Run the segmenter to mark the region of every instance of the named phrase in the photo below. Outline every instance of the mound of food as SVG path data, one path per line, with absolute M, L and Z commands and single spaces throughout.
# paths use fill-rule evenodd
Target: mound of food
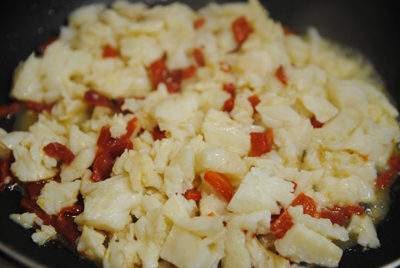
M 11 93 L 15 103 L 0 108 L 0 116 L 18 113 L 19 127 L 9 133 L 0 128 L 1 190 L 16 184 L 23 189 L 24 197 L 20 204 L 27 213 L 10 215 L 11 219 L 26 228 L 37 228 L 31 239 L 40 245 L 61 237 L 76 247 L 78 251 L 104 267 L 288 267 L 309 264 L 331 267 L 338 266 L 345 248 L 358 243 L 367 249 L 381 246 L 374 227 L 385 214 L 387 190 L 400 170 L 400 159 L 394 151 L 400 136 L 397 111 L 387 98 L 380 83 L 372 78 L 373 68 L 360 59 L 347 57 L 345 53 L 322 38 L 314 27 L 302 38 L 269 17 L 263 6 L 256 0 L 247 3 L 209 4 L 196 12 L 180 3 L 150 8 L 142 3 L 116 2 L 109 7 L 99 4 L 82 7 L 71 14 L 68 25 L 61 27 L 59 36 L 45 43 L 17 68 Z

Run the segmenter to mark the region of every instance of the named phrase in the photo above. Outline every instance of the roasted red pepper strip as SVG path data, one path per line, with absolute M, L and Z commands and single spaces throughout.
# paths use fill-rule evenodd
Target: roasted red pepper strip
M 20 203 L 21 208 L 31 213 L 35 213 L 39 218 L 43 220 L 43 224 L 46 225 L 50 225 L 54 227 L 56 227 L 56 217 L 54 216 L 49 215 L 41 209 L 39 205 L 37 205 L 35 201 L 31 201 L 25 198 L 23 198 Z
M 276 74 L 275 74 L 278 79 L 283 85 L 287 85 L 287 78 L 285 72 L 285 71 L 282 65 L 277 69 Z
M 201 200 L 202 196 L 200 191 L 194 190 L 187 190 L 185 193 L 185 198 L 188 200 L 192 200 L 197 201 Z
M 234 194 L 234 188 L 231 184 L 229 178 L 225 175 L 221 173 L 212 171 L 207 171 L 204 176 L 204 180 L 208 182 L 212 187 L 222 194 L 222 195 L 226 200 L 229 203 L 232 198 Z
M 225 101 L 223 108 L 223 111 L 226 112 L 230 113 L 233 109 L 234 107 L 235 97 L 233 97 L 229 98 L 229 99 Z
M 399 173 L 400 171 L 400 155 L 393 155 L 389 157 L 388 161 L 388 165 L 390 169 L 394 171 Z
M 10 168 L 10 160 L 8 159 L 4 159 L 0 161 L 0 192 L 3 192 L 7 186 L 8 185 L 14 183 L 15 179 L 15 178 L 12 174 L 9 168 Z
M 301 193 L 292 201 L 291 206 L 296 206 L 300 205 L 303 206 L 303 214 L 307 214 L 315 218 L 319 218 L 320 216 L 319 212 L 317 210 L 317 206 L 315 202 L 312 198 L 308 196 L 303 193 Z
M 194 20 L 193 26 L 195 30 L 196 28 L 196 30 L 203 26 L 204 25 L 206 21 L 205 18 L 201 18 L 197 19 L 195 22 Z
M 234 84 L 230 83 L 226 84 L 223 85 L 223 90 L 228 93 L 233 97 L 234 97 L 236 93 L 236 89 Z
M 189 79 L 194 76 L 196 69 L 196 67 L 192 65 L 189 66 L 189 67 L 183 70 L 182 69 L 182 74 L 181 76 L 182 80 Z
M 267 133 L 262 133 L 254 132 L 250 133 L 251 149 L 251 156 L 256 157 L 258 157 L 265 153 L 270 152 L 272 149 L 273 135 L 273 131 L 268 129 Z
M 48 111 L 46 112 L 51 113 L 51 111 L 55 103 L 48 104 L 44 103 L 41 103 L 33 101 L 27 101 L 26 104 L 26 109 L 30 111 L 32 111 L 37 113 L 41 113 L 44 111 Z
M 241 46 L 243 42 L 247 39 L 249 35 L 253 30 L 251 26 L 249 24 L 244 16 L 237 18 L 232 24 L 232 29 L 234 36 L 235 39 L 238 46 Z
M 83 205 L 73 205 L 75 206 L 67 207 L 62 209 L 57 216 L 56 224 L 56 228 L 58 232 L 62 234 L 70 244 L 74 244 L 76 239 L 81 235 L 81 230 L 80 232 L 77 225 L 74 221 L 74 218 L 78 215 L 82 213 L 84 209 Z
M 102 180 L 104 180 L 108 178 L 111 172 L 111 170 L 114 164 L 115 160 L 116 159 L 112 158 L 108 150 L 105 150 L 96 156 L 93 166 L 93 172 L 91 176 L 91 180 L 94 182 L 98 182 Z
M 202 51 L 200 49 L 196 48 L 195 50 L 194 48 L 193 54 L 197 64 L 201 67 L 205 66 L 205 62 L 204 55 Z
M 256 112 L 257 114 L 256 107 L 260 102 L 261 102 L 258 96 L 256 95 L 252 95 L 254 96 L 250 96 L 248 99 L 248 101 L 251 103 L 253 110 L 254 115 Z
M 162 138 L 166 138 L 166 131 L 161 131 L 159 125 L 156 125 L 153 129 L 153 134 L 152 132 L 153 139 L 154 141 L 164 139 Z
M 106 45 L 108 46 L 104 47 L 102 55 L 103 58 L 114 58 L 118 56 L 118 51 L 116 49 L 109 45 Z
M 90 105 L 107 107 L 117 109 L 121 109 L 121 108 L 124 103 L 124 98 L 109 99 L 104 95 L 93 89 L 89 89 L 91 90 L 86 91 L 83 99 L 86 104 Z
M 29 200 L 34 201 L 36 201 L 41 192 L 41 190 L 44 186 L 46 183 L 46 181 L 39 181 L 35 182 L 30 182 L 25 184 L 25 187 Z
M 72 161 L 73 161 L 75 157 L 73 153 L 65 146 L 57 142 L 53 142 L 46 145 L 43 149 L 44 152 L 49 156 L 54 157 L 58 156 L 59 157 L 63 160 L 66 165 L 70 165 Z
M 330 219 L 328 220 L 330 220 L 332 224 L 337 224 L 341 226 L 343 226 L 345 222 L 345 219 L 343 214 L 340 208 L 334 207 L 333 209 L 325 208 L 324 207 L 321 211 L 320 218 Z
M 314 114 L 310 119 L 310 121 L 313 127 L 316 128 L 322 128 L 324 125 L 324 123 L 319 122 L 316 118 Z
M 0 119 L 7 117 L 9 115 L 18 111 L 23 107 L 21 103 L 17 102 L 14 102 L 9 105 L 6 105 L 0 106 Z
M 282 238 L 290 228 L 294 225 L 293 220 L 289 213 L 286 211 L 284 211 L 271 225 L 270 229 L 278 238 Z
M 377 187 L 383 190 L 387 188 L 391 183 L 394 178 L 394 175 L 392 171 L 390 170 L 388 170 L 383 173 L 376 179 L 374 183 L 376 187 Z

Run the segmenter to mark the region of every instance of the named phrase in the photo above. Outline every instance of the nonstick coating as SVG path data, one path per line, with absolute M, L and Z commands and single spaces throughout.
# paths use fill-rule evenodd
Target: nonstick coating
M 274 20 L 281 22 L 298 34 L 304 34 L 307 27 L 315 26 L 322 36 L 346 46 L 356 48 L 373 63 L 394 100 L 400 103 L 400 40 L 397 36 L 399 31 L 397 14 L 394 2 L 361 0 L 350 1 L 340 0 L 267 0 L 262 2 Z M 61 1 L 51 0 L 39 0 L 35 1 L 13 0 L 3 4 L 0 10 L 0 106 L 10 101 L 8 97 L 13 71 L 20 61 L 25 60 L 37 45 L 58 34 L 59 26 L 67 23 L 67 15 L 73 10 L 83 5 L 98 2 L 111 3 L 111 0 L 65 0 Z M 6 191 L 0 194 L 0 268 L 28 267 L 87 268 L 96 266 L 90 262 L 83 260 L 59 243 L 40 247 L 32 242 L 30 236 L 34 230 L 25 230 L 7 218 L 10 213 L 23 213 L 18 206 L 21 193 Z M 378 235 L 382 244 L 379 249 L 363 251 L 359 246 L 345 252 L 339 267 L 379 267 L 400 258 L 400 179 L 391 188 L 392 205 L 386 219 L 378 225 Z M 210 1 L 181 1 L 196 9 L 202 7 Z M 150 6 L 157 4 L 167 4 L 173 2 L 168 0 L 147 0 Z M 9 131 L 13 125 L 10 121 L 0 120 L 0 126 Z M 389 267 L 397 267 L 392 263 Z M 215 1 L 220 3 L 229 1 Z

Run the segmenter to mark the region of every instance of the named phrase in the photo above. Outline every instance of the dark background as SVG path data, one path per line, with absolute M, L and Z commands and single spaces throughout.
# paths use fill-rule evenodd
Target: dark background
M 271 17 L 287 26 L 298 34 L 304 34 L 307 26 L 315 26 L 323 37 L 336 41 L 346 46 L 356 48 L 372 62 L 385 82 L 386 87 L 396 101 L 400 102 L 399 82 L 400 76 L 400 47 L 398 15 L 394 2 L 363 0 L 348 1 L 342 0 L 267 0 L 262 2 L 269 12 Z M 5 2 L 0 11 L 0 105 L 7 103 L 13 71 L 19 62 L 27 58 L 37 45 L 58 34 L 59 26 L 67 23 L 67 14 L 84 4 L 99 2 L 111 3 L 111 0 L 84 0 L 80 1 L 68 0 L 61 1 L 49 0 L 28 1 L 24 0 L 15 0 Z M 20 193 L 7 191 L 0 194 L 0 267 L 4 268 L 29 267 L 56 267 L 60 268 L 75 267 L 96 267 L 91 263 L 79 258 L 70 250 L 57 243 L 39 247 L 31 241 L 32 230 L 26 230 L 8 219 L 8 215 L 12 213 L 22 213 L 18 206 L 20 198 Z M 392 188 L 391 194 L 393 202 L 389 213 L 385 219 L 378 227 L 378 235 L 382 245 L 379 249 L 363 251 L 359 246 L 345 252 L 339 267 L 379 267 L 394 260 L 400 258 L 400 199 L 399 195 L 400 185 L 399 179 Z M 212 1 L 182 1 L 197 9 Z M 147 0 L 148 5 L 171 3 L 173 1 L 153 0 Z M 0 126 L 9 130 L 12 124 L 9 120 L 0 120 Z M 216 1 L 221 3 L 226 1 Z

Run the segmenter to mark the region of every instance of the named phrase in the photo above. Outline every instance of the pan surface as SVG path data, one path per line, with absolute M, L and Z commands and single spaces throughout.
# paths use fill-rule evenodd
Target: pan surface
M 267 9 L 274 20 L 281 22 L 298 34 L 304 34 L 307 27 L 315 26 L 322 36 L 346 46 L 356 48 L 370 60 L 383 80 L 387 89 L 397 103 L 400 103 L 400 40 L 396 38 L 397 28 L 396 8 L 387 2 L 381 1 L 357 0 L 353 1 L 337 0 L 320 1 L 316 0 L 266 0 L 261 2 Z M 15 0 L 9 2 L 0 9 L 0 95 L 0 106 L 9 102 L 8 96 L 13 71 L 20 61 L 25 60 L 37 45 L 58 34 L 60 25 L 66 24 L 68 14 L 73 10 L 83 5 L 99 2 L 109 4 L 112 0 L 84 0 L 80 1 L 66 0 L 62 1 L 50 0 L 25 1 Z M 21 198 L 20 193 L 7 190 L 0 195 L 0 267 L 8 268 L 21 267 L 54 267 L 65 268 L 69 267 L 84 268 L 97 266 L 77 256 L 73 251 L 56 242 L 40 247 L 31 241 L 32 230 L 26 230 L 8 219 L 10 213 L 23 213 L 18 204 Z M 400 255 L 400 183 L 398 179 L 391 189 L 392 203 L 388 215 L 378 226 L 377 232 L 382 245 L 379 249 L 365 251 L 360 247 L 355 247 L 345 252 L 339 267 L 380 267 L 387 264 L 387 267 L 398 267 Z M 196 10 L 210 1 L 182 0 Z M 12 126 L 12 121 L 0 120 L 0 126 L 10 131 Z M 157 4 L 167 4 L 173 2 L 162 0 L 147 0 L 150 6 Z M 229 2 L 224 0 L 219 2 Z

